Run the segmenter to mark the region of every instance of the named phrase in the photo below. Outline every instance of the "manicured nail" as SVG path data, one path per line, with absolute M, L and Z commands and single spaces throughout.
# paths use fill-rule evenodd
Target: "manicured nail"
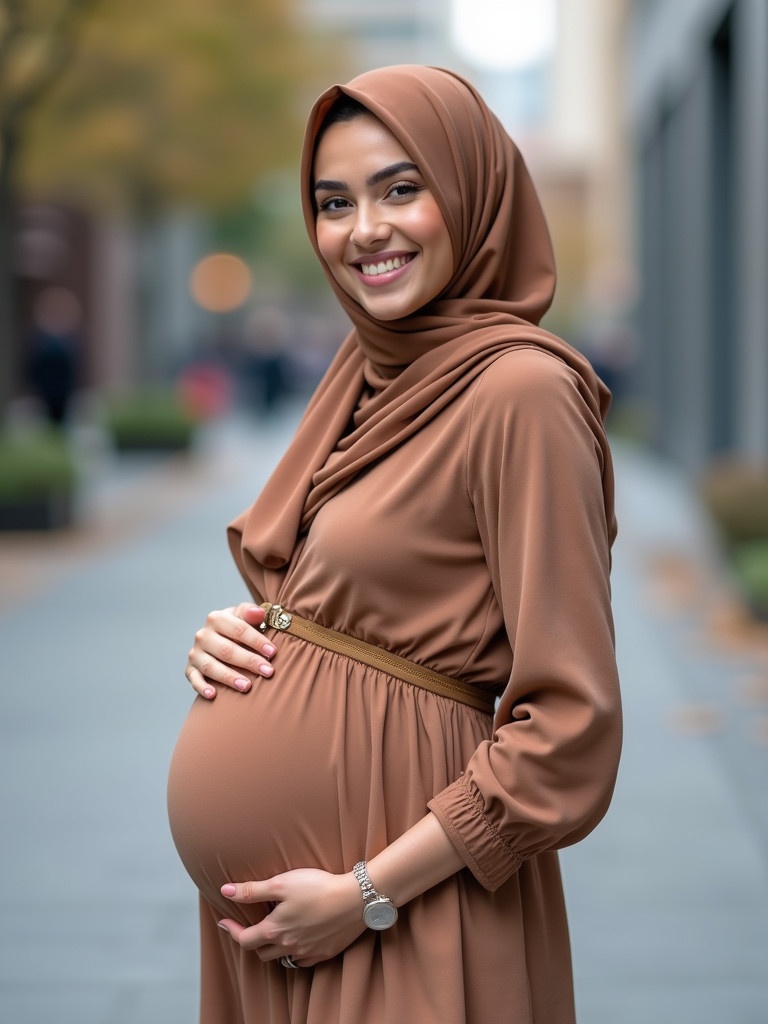
M 272 665 L 264 663 L 259 666 L 259 673 L 263 676 L 269 677 L 273 674 L 274 670 Z
M 208 687 L 203 692 L 203 696 L 209 700 L 214 698 L 216 692 L 214 688 Z
M 250 687 L 250 681 L 243 678 L 237 678 L 234 682 L 234 686 L 239 690 L 243 692 L 247 691 Z
M 227 934 L 230 934 L 228 929 L 226 925 L 225 925 L 221 922 L 219 922 L 217 926 Z
M 274 646 L 270 644 L 265 644 L 262 649 L 262 653 L 267 657 L 273 656 L 276 650 Z
M 233 897 L 236 893 L 236 885 L 229 883 L 225 883 L 221 888 L 221 894 L 227 897 Z

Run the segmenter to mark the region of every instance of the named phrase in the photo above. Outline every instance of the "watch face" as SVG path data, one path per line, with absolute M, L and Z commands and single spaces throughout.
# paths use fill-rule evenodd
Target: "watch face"
M 390 900 L 386 899 L 376 900 L 366 906 L 364 910 L 363 916 L 365 924 L 370 928 L 374 930 L 385 930 L 391 927 L 397 919 L 397 910 Z

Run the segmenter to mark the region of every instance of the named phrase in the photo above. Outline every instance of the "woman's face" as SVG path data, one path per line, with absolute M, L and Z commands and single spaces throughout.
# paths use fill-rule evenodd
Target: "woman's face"
M 387 322 L 412 314 L 443 291 L 453 275 L 453 251 L 447 227 L 434 198 L 417 167 L 392 133 L 375 116 L 366 114 L 345 122 L 334 123 L 326 129 L 318 146 L 314 167 L 314 192 L 317 211 L 316 230 L 319 250 L 339 286 L 374 318 Z

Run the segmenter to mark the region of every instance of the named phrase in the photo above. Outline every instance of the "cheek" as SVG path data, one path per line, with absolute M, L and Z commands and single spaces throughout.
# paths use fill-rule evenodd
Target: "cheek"
M 344 261 L 345 241 L 340 235 L 339 231 L 333 229 L 333 225 L 319 223 L 316 228 L 317 245 L 322 260 L 333 278 L 346 290 L 348 284 L 345 278 L 345 272 L 346 266 Z
M 454 267 L 453 249 L 449 233 L 442 215 L 437 207 L 423 218 L 422 235 L 422 244 L 431 250 L 432 263 L 436 276 L 440 278 L 440 287 L 445 286 L 453 275 Z
M 411 235 L 413 239 L 423 246 L 428 245 L 434 245 L 447 231 L 442 215 L 434 204 L 426 202 L 422 204 L 403 208 L 403 218 L 399 226 Z
M 323 223 L 316 224 L 316 235 L 318 248 L 323 259 L 327 262 L 332 257 L 333 245 L 333 235 Z

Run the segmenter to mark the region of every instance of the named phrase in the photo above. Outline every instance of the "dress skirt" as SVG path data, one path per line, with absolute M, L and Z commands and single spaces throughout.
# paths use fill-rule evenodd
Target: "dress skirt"
M 168 791 L 171 830 L 182 861 L 201 894 L 201 1024 L 533 1024 L 569 1024 L 573 1019 L 572 997 L 561 978 L 571 975 L 565 909 L 553 894 L 561 893 L 556 853 L 546 853 L 530 859 L 494 894 L 484 889 L 466 868 L 402 908 L 396 926 L 383 933 L 366 932 L 342 954 L 313 968 L 290 970 L 242 950 L 216 924 L 224 916 L 254 925 L 269 908 L 234 904 L 219 895 L 226 881 L 263 880 L 293 868 L 314 867 L 337 873 L 348 872 L 358 860 L 371 858 L 426 814 L 428 801 L 456 779 L 479 744 L 490 738 L 491 717 L 290 635 L 281 634 L 276 678 L 259 682 L 245 695 L 221 686 L 214 702 L 196 699 L 184 724 L 171 763 Z

